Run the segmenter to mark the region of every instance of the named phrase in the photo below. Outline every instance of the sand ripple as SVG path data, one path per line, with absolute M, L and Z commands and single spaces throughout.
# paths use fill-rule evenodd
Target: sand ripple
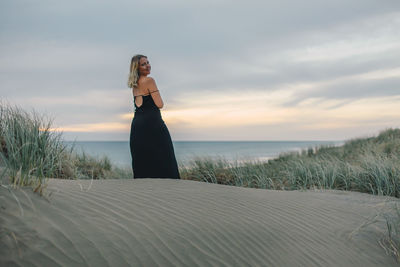
M 180 180 L 156 179 L 116 180 L 82 181 L 51 180 L 47 191 L 52 193 L 48 200 L 27 190 L 20 190 L 15 192 L 23 208 L 23 217 L 15 200 L 7 190 L 0 189 L 0 242 L 0 265 L 42 266 L 248 266 L 396 266 L 395 258 L 387 255 L 378 243 L 385 226 L 382 220 L 356 231 L 364 223 L 380 210 L 386 198 L 356 193 L 332 191 L 326 192 L 276 191 L 235 187 Z

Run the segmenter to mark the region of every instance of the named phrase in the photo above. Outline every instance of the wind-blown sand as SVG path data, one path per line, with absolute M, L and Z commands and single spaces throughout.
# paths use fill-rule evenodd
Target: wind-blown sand
M 45 266 L 158 266 L 346 266 L 397 266 L 395 258 L 386 254 L 379 242 L 386 227 L 383 219 L 368 225 L 384 205 L 387 198 L 352 192 L 330 191 L 277 191 L 226 186 L 185 180 L 153 179 L 132 180 L 106 180 L 90 181 L 50 180 L 47 192 L 53 192 L 48 199 L 35 194 L 30 189 L 13 190 L 21 205 L 21 210 L 12 194 L 4 188 L 0 188 L 0 265 Z

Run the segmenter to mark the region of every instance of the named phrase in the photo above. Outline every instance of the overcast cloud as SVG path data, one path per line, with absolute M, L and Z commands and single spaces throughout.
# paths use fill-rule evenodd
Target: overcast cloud
M 145 1 L 117 0 L 113 1 L 83 0 L 78 1 L 28 0 L 6 0 L 0 2 L 0 91 L 2 99 L 28 109 L 33 108 L 54 117 L 55 126 L 64 131 L 66 138 L 82 140 L 128 140 L 133 108 L 132 92 L 126 87 L 130 58 L 137 53 L 148 55 L 152 68 L 152 75 L 156 80 L 165 104 L 162 114 L 174 140 L 336 140 L 376 133 L 388 127 L 400 127 L 400 0 L 313 1 L 226 1 L 222 0 L 182 1 L 149 0 Z

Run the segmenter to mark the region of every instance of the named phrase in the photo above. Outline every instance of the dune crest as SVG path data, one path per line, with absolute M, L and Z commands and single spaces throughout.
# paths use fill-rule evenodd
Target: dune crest
M 23 216 L 13 196 L 5 188 L 0 189 L 0 233 L 0 265 L 5 266 L 9 264 L 45 266 L 51 265 L 78 266 L 292 266 L 397 266 L 396 260 L 385 253 L 378 243 L 386 223 L 382 220 L 369 225 L 363 224 L 377 213 L 388 198 L 353 192 L 329 191 L 277 191 L 236 187 L 182 180 L 156 179 L 139 179 L 135 180 L 100 180 L 92 181 L 50 180 L 47 191 L 52 193 L 48 200 L 27 190 L 14 190 L 23 208 Z

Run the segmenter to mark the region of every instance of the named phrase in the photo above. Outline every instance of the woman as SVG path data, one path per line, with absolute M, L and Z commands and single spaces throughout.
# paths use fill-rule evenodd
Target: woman
M 163 101 L 154 79 L 148 76 L 151 70 L 150 64 L 146 56 L 142 55 L 134 55 L 131 61 L 130 68 L 130 73 L 128 81 L 128 85 L 132 90 L 134 98 L 135 113 L 131 124 L 130 141 L 130 145 L 132 160 L 133 178 L 169 178 L 180 179 L 180 176 L 169 131 L 162 118 L 160 110 L 164 105 Z

